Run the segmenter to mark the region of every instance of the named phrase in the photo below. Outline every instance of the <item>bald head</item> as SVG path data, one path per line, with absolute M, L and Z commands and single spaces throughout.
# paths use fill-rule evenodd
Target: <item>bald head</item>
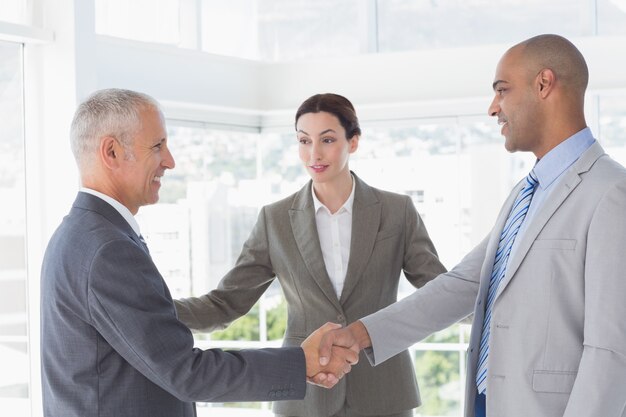
M 583 56 L 571 42 L 559 35 L 540 35 L 524 41 L 510 48 L 499 61 L 493 86 L 495 96 L 487 112 L 497 118 L 506 139 L 505 146 L 508 151 L 530 151 L 540 158 L 560 143 L 586 126 L 584 111 L 584 96 L 588 81 L 588 70 Z
M 512 47 L 509 51 L 519 52 L 521 59 L 531 78 L 544 69 L 551 69 L 564 90 L 582 98 L 587 87 L 589 75 L 587 65 L 583 56 L 577 48 L 567 38 L 552 34 L 544 34 L 526 40 Z

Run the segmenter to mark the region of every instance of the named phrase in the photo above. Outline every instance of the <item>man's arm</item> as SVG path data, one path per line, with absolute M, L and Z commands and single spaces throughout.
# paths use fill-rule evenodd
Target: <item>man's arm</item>
M 90 313 L 93 326 L 120 356 L 150 380 L 180 399 L 186 401 L 269 401 L 277 399 L 274 395 L 278 387 L 282 395 L 280 399 L 302 399 L 306 389 L 306 361 L 302 348 L 262 349 L 253 349 L 234 351 L 225 351 L 218 349 L 200 350 L 193 347 L 194 341 L 189 329 L 178 320 L 164 282 L 154 265 L 141 249 L 129 241 L 122 240 L 108 243 L 101 248 L 91 267 L 88 292 Z
M 434 332 L 448 327 L 472 313 L 478 292 L 481 267 L 484 261 L 488 236 L 477 246 L 452 270 L 439 276 L 409 296 L 373 314 L 367 316 L 343 329 L 332 330 L 323 337 L 320 346 L 320 358 L 331 358 L 331 348 L 333 344 L 346 347 L 357 345 L 359 349 L 364 349 L 369 361 L 375 366 L 396 355 Z

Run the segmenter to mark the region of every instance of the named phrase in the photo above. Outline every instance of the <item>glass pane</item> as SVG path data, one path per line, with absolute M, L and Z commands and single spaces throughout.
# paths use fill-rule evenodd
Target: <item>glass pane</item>
M 600 129 L 598 139 L 608 154 L 623 165 L 626 165 L 626 95 L 620 95 L 622 96 L 600 97 L 600 107 L 599 111 L 600 117 Z
M 28 20 L 26 16 L 26 8 L 27 4 L 26 0 L 0 0 L 0 21 L 5 21 L 13 23 L 24 24 L 28 24 Z
M 357 55 L 360 50 L 360 40 L 359 25 L 356 21 L 361 1 L 355 0 L 319 0 L 315 1 L 303 0 L 258 0 L 258 14 L 259 54 L 262 59 L 271 61 L 284 60 L 293 60 L 305 58 L 319 58 L 349 55 Z
M 23 416 L 28 415 L 28 405 L 29 375 L 29 361 L 27 341 L 26 262 L 25 239 L 25 177 L 23 111 L 22 48 L 19 44 L 0 42 L 0 115 L 6 116 L 2 118 L 2 135 L 0 139 L 0 201 L 2 201 L 2 215 L 0 219 L 0 370 L 0 407 L 3 411 L 11 410 L 10 415 Z
M 176 45 L 181 44 L 180 9 L 180 0 L 135 0 L 131 1 L 121 0 L 95 0 L 96 33 L 106 35 L 135 40 Z
M 626 1 L 622 0 L 597 0 L 598 30 L 598 35 L 626 35 Z
M 569 37 L 573 37 L 593 34 L 592 10 L 589 0 L 558 0 L 547 2 L 540 0 L 504 0 L 496 3 L 481 0 L 378 0 L 378 38 L 380 52 L 453 47 L 496 43 L 514 43 L 540 33 L 557 33 Z
M 166 173 L 161 191 L 159 204 L 143 207 L 137 217 L 156 263 L 171 288 L 173 298 L 205 293 L 215 287 L 221 278 L 234 264 L 244 242 L 256 221 L 258 206 L 258 196 L 264 192 L 256 181 L 257 135 L 238 132 L 172 125 L 169 129 L 169 145 L 176 161 L 176 168 Z M 164 217 L 170 220 L 163 222 Z
M 460 376 L 460 353 L 455 351 L 440 351 L 431 350 L 427 351 L 417 351 L 414 358 L 415 370 L 420 390 L 422 406 L 416 409 L 416 416 L 459 416 L 463 414 L 461 409 L 462 383 Z
M 457 155 L 458 129 L 453 119 L 441 122 L 425 123 L 413 127 L 364 129 L 358 151 L 353 155 L 350 165 L 354 172 L 371 185 L 385 190 L 410 195 L 417 210 L 422 218 L 444 264 L 451 265 L 459 259 L 459 239 L 460 235 L 459 214 L 459 181 L 465 173 Z M 407 287 L 411 292 L 413 287 Z
M 231 0 L 227 2 L 220 0 L 202 0 L 202 17 L 201 21 L 202 39 L 202 49 L 207 52 L 221 55 L 234 56 L 251 59 L 259 59 L 257 12 L 257 1 L 249 0 Z

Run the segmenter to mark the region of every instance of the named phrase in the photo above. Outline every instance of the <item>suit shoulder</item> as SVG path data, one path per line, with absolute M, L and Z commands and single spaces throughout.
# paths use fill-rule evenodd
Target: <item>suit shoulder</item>
M 268 215 L 275 215 L 281 213 L 286 213 L 292 208 L 297 197 L 302 191 L 302 190 L 294 193 L 282 199 L 264 206 L 263 209 Z
M 56 250 L 59 254 L 64 253 L 69 256 L 73 256 L 77 253 L 81 253 L 83 257 L 92 256 L 102 247 L 112 242 L 130 239 L 118 228 L 113 226 L 105 217 L 94 211 L 79 209 L 73 209 L 63 220 L 55 232 L 48 245 L 48 250 Z
M 374 187 L 370 187 L 371 190 L 381 203 L 385 205 L 405 206 L 408 203 L 412 201 L 408 195 L 379 189 Z
M 603 188 L 607 188 L 614 184 L 626 181 L 626 168 L 618 162 L 611 158 L 609 155 L 605 154 L 598 159 L 589 171 L 587 176 L 592 182 L 597 183 L 597 185 Z

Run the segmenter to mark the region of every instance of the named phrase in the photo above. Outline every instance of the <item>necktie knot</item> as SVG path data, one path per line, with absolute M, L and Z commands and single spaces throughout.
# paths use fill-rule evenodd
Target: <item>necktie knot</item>
M 539 181 L 534 170 L 533 168 L 527 176 L 526 179 L 528 186 L 533 188 L 534 189 L 539 183 Z

